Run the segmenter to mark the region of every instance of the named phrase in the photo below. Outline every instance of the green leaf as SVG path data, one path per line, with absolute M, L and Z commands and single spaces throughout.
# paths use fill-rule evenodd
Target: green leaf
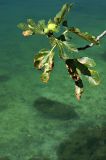
M 46 27 L 45 20 L 42 20 L 38 21 L 38 27 L 42 30 Z
M 36 24 L 33 19 L 27 19 L 27 23 L 33 27 L 37 26 L 36 25 Z
M 24 30 L 24 31 L 29 29 L 28 25 L 24 23 L 19 23 L 17 26 L 19 29 Z
M 69 42 L 73 39 L 72 38 L 70 32 L 66 31 L 68 32 L 63 32 L 63 34 L 65 38 L 66 41 Z
M 71 10 L 72 4 L 64 4 L 60 11 L 58 12 L 54 18 L 54 22 L 58 25 L 60 25 L 60 23 L 62 23 L 67 12 L 69 12 L 70 8 Z
M 78 52 L 78 49 L 76 48 L 70 43 L 66 41 L 65 41 L 63 42 L 62 42 L 67 49 L 71 52 Z
M 95 39 L 97 38 L 93 36 L 88 34 L 87 32 L 81 32 L 79 28 L 72 27 L 68 29 L 70 30 L 69 31 L 74 33 L 81 37 L 82 38 L 88 41 L 97 45 L 99 44 L 99 41 Z
M 28 26 L 32 28 L 33 32 L 36 34 L 44 34 L 44 32 L 43 31 L 46 25 L 45 24 L 45 20 L 42 20 L 38 21 L 37 25 L 32 19 L 29 19 L 28 24 Z
M 29 26 L 30 24 L 29 28 L 31 25 L 31 29 L 32 28 L 36 27 L 37 24 L 31 19 L 27 19 L 27 22 Z
M 37 24 L 31 19 L 27 19 L 27 24 L 29 29 L 33 31 L 35 33 L 37 33 L 38 29 Z
M 59 50 L 59 54 L 60 58 L 63 58 L 61 59 L 65 60 L 69 58 L 67 54 L 66 54 L 64 50 L 64 46 L 62 42 L 58 40 L 57 41 L 57 45 Z

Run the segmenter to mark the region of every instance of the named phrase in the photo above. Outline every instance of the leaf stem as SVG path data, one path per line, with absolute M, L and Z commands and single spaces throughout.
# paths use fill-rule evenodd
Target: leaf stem
M 53 52 L 54 48 L 58 45 L 55 44 L 50 51 L 50 53 Z

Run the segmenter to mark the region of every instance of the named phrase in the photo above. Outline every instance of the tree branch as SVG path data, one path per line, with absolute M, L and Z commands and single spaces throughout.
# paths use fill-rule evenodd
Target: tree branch
M 82 47 L 76 48 L 79 50 L 77 51 L 84 50 L 91 47 L 95 45 L 94 43 L 91 43 Z M 99 35 L 97 36 L 96 40 L 98 41 L 106 35 L 106 30 L 104 31 Z

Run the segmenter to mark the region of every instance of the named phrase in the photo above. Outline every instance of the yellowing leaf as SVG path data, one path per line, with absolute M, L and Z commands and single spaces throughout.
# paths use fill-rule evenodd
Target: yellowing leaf
M 35 68 L 39 69 L 43 68 L 44 70 L 42 74 L 41 79 L 44 83 L 47 83 L 50 77 L 50 72 L 52 71 L 54 64 L 53 57 L 54 59 L 54 52 L 45 50 L 42 50 L 38 53 L 40 54 L 35 55 L 34 62 L 34 64 Z
M 41 78 L 42 82 L 47 83 L 48 82 L 50 77 L 50 73 L 44 72 L 43 74 L 42 72 Z
M 88 67 L 92 67 L 96 66 L 96 64 L 93 59 L 87 57 L 84 57 L 77 59 L 80 63 L 86 65 Z
M 25 30 L 27 31 L 23 31 L 22 33 L 26 38 L 26 36 L 30 36 L 34 33 L 30 30 Z
M 80 100 L 81 96 L 83 92 L 83 83 L 76 69 L 75 61 L 72 59 L 67 59 L 66 62 L 66 66 L 70 75 L 74 81 L 75 85 L 75 94 L 77 99 Z
M 41 69 L 44 65 L 46 62 L 48 57 L 49 51 L 43 50 L 44 51 L 41 50 L 36 56 L 35 54 L 34 61 L 34 67 L 38 69 Z
M 89 84 L 90 83 L 94 85 L 99 85 L 100 84 L 100 80 L 98 72 L 94 70 L 90 70 L 91 76 L 88 77 Z
M 82 88 L 77 85 L 75 85 L 75 93 L 77 100 L 80 100 L 81 97 L 83 92 L 83 88 Z

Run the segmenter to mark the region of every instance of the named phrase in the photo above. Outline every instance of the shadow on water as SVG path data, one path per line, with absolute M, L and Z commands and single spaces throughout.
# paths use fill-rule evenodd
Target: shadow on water
M 30 158 L 26 160 L 51 160 L 47 157 L 41 156 L 42 155 L 38 156 L 37 155 L 33 156 Z M 6 156 L 4 157 L 0 157 L 0 160 L 10 160 L 10 158 Z
M 8 104 L 5 104 L 4 102 L 0 102 L 0 112 L 4 111 L 8 108 Z M 1 97 L 0 100 L 1 101 Z
M 0 83 L 2 82 L 6 82 L 11 78 L 9 76 L 5 74 L 1 74 L 0 77 Z
M 0 157 L 0 160 L 10 160 L 9 157 L 5 156 L 6 157 Z
M 38 98 L 35 102 L 34 100 L 34 104 L 33 104 L 35 108 L 39 111 L 45 116 L 48 118 L 54 118 L 64 120 L 75 119 L 79 118 L 78 114 L 75 111 L 75 106 L 71 105 L 68 105 L 55 101 L 42 97 Z
M 93 128 L 89 127 L 85 126 L 86 127 L 82 127 L 75 131 L 75 133 L 71 134 L 65 141 L 61 143 L 57 151 L 58 160 L 105 160 L 106 158 L 106 126 L 100 127 L 102 128 L 92 127 Z
M 6 87 L 5 90 L 2 85 L 2 87 L 3 89 L 1 89 L 0 94 L 0 112 L 3 111 L 8 108 L 7 105 L 8 107 L 8 102 L 9 101 L 5 100 L 6 96 L 6 89 L 7 91 Z M 9 76 L 5 74 L 1 74 L 0 77 L 0 84 L 3 84 L 9 81 L 10 80 L 10 76 Z
M 35 156 L 37 155 L 34 156 L 27 160 L 51 160 L 47 157 L 48 158 L 41 156 Z

